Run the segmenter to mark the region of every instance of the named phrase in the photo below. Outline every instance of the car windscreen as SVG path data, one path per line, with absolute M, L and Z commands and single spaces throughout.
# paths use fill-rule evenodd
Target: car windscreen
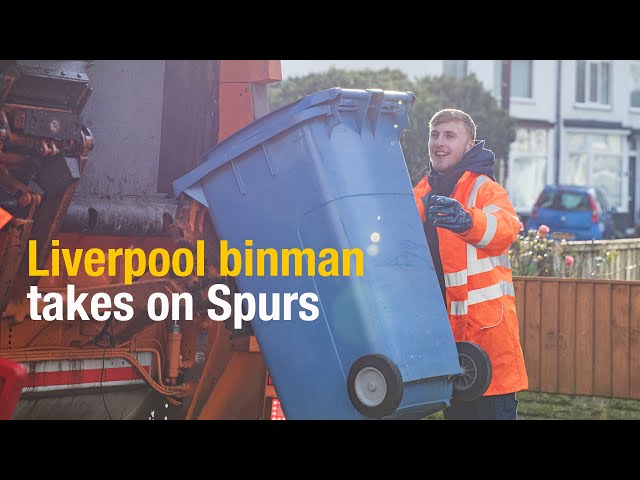
M 542 193 L 540 201 L 540 208 L 570 211 L 589 211 L 591 208 L 587 193 L 570 191 L 557 191 L 549 192 L 550 191 Z

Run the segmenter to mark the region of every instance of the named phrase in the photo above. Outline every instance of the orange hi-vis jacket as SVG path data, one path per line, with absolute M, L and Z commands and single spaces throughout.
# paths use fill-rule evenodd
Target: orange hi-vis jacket
M 0 208 L 0 229 L 4 227 L 13 217 L 11 214 L 4 210 L 5 209 Z
M 444 272 L 446 292 L 446 306 L 455 341 L 464 341 L 476 343 L 486 351 L 492 364 L 492 380 L 484 395 L 496 395 L 520 391 L 528 389 L 528 379 L 519 338 L 519 328 L 515 304 L 515 296 L 508 250 L 519 232 L 520 222 L 503 187 L 485 175 L 467 171 L 461 176 L 450 197 L 459 201 L 472 218 L 472 228 L 460 235 L 443 228 L 437 228 L 440 255 Z M 431 189 L 427 176 L 416 185 L 413 191 L 420 217 L 423 223 L 428 215 L 421 200 Z

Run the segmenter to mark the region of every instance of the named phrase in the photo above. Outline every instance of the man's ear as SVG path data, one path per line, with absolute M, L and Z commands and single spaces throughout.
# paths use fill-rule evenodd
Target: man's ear
M 473 141 L 469 141 L 471 142 L 468 142 L 467 146 L 466 151 L 465 153 L 469 151 L 474 146 L 474 142 Z

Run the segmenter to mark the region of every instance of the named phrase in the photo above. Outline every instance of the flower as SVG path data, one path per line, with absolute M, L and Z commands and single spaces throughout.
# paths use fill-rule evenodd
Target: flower
M 581 251 L 577 242 L 557 241 L 548 234 L 548 226 L 541 226 L 539 230 L 531 230 L 519 233 L 510 248 L 508 253 L 514 276 L 564 277 L 571 278 L 608 278 L 603 275 L 610 275 L 609 270 L 618 253 L 613 251 L 598 249 L 594 251 Z
M 522 221 L 518 222 L 520 223 L 520 226 L 519 231 L 522 232 L 524 231 L 524 225 Z
M 547 226 L 543 224 L 542 226 L 541 224 L 538 230 L 538 234 L 541 238 L 545 238 L 549 232 L 550 230 L 551 229 Z

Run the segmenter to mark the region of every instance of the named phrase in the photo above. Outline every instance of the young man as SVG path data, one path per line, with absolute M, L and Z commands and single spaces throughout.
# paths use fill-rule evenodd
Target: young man
M 461 110 L 446 109 L 436 113 L 430 121 L 429 152 L 432 170 L 414 187 L 414 194 L 446 305 L 455 340 L 476 343 L 485 350 L 492 364 L 492 380 L 484 396 L 471 402 L 454 403 L 444 411 L 445 419 L 517 419 L 517 392 L 529 388 L 519 336 L 519 330 L 508 250 L 519 232 L 520 223 L 506 192 L 495 180 L 492 169 L 495 159 L 494 153 L 484 148 L 484 141 L 476 141 L 476 127 L 471 117 Z

